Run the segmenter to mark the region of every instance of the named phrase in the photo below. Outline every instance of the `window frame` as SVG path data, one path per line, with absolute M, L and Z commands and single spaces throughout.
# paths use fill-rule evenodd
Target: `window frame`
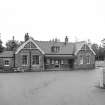
M 48 64 L 49 66 L 50 62 L 50 58 L 47 58 L 46 60 L 46 64 Z
M 84 59 L 83 55 L 78 56 L 80 57 L 79 63 L 80 65 L 84 64 Z
M 64 64 L 64 60 L 62 58 L 61 62 L 62 66 Z
M 51 49 L 51 51 L 56 53 L 60 51 L 60 46 L 52 46 Z
M 59 65 L 59 60 L 57 58 L 55 61 L 55 65 Z
M 54 59 L 51 59 L 51 64 L 55 64 Z
M 90 54 L 87 54 L 86 57 L 86 64 L 90 64 Z
M 39 65 L 40 63 L 40 56 L 38 55 L 32 55 L 32 65 Z M 38 60 L 37 58 L 38 56 Z M 34 60 L 34 64 L 33 62 Z M 37 63 L 37 61 L 38 61 L 38 62 Z
M 22 65 L 24 65 L 25 66 L 28 65 L 28 55 L 22 55 Z M 25 58 L 23 58 L 23 57 L 26 57 L 26 61 L 24 61 Z M 24 62 L 26 62 L 24 63 Z
M 10 60 L 9 59 L 5 59 L 4 62 L 4 66 L 10 66 Z M 8 61 L 8 64 L 6 64 L 6 61 Z

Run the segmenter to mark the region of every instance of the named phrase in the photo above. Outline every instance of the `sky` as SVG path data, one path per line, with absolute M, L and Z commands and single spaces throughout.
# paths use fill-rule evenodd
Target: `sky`
M 5 44 L 7 40 L 11 40 L 14 35 L 16 40 L 24 40 L 24 34 L 28 32 L 30 36 L 31 36 L 36 40 L 50 40 L 54 38 L 58 38 L 62 41 L 64 41 L 65 36 L 68 36 L 69 40 L 69 42 L 75 41 L 79 41 L 83 40 L 88 41 L 86 40 L 90 39 L 92 43 L 96 43 L 100 44 L 102 39 L 105 38 L 105 0 L 0 0 L 0 28 L 1 38 L 4 44 Z

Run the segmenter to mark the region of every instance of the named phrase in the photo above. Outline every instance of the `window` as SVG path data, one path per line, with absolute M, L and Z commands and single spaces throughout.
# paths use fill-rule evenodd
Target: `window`
M 46 63 L 49 64 L 50 64 L 50 59 L 48 59 L 50 58 L 46 59 Z
M 10 61 L 9 60 L 5 60 L 4 63 L 5 66 L 9 66 L 10 65 Z
M 60 67 L 59 62 L 59 60 L 55 60 L 55 68 L 59 68 Z
M 80 56 L 80 64 L 83 64 L 83 56 Z
M 27 65 L 28 64 L 28 60 L 27 55 L 23 55 L 22 58 L 22 63 L 23 65 Z
M 32 59 L 33 59 L 32 63 L 33 65 L 38 64 L 39 64 L 39 55 L 33 55 Z
M 51 63 L 52 64 L 54 64 L 54 60 L 52 58 Z
M 89 64 L 90 64 L 90 56 L 88 54 L 86 57 L 86 63 Z
M 59 63 L 59 61 L 57 60 L 55 60 L 55 65 L 58 65 Z
M 60 48 L 61 47 L 56 47 L 56 52 L 59 52 Z
M 61 64 L 64 64 L 64 60 L 61 60 Z
M 52 46 L 51 49 L 52 52 L 59 52 L 60 48 L 59 46 Z
M 2 59 L 0 59 L 0 66 L 2 66 L 3 62 L 2 64 Z

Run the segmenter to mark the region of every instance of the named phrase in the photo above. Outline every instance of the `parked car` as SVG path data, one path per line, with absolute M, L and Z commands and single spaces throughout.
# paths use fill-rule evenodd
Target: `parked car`
M 14 72 L 24 72 L 24 69 L 18 68 L 14 68 Z

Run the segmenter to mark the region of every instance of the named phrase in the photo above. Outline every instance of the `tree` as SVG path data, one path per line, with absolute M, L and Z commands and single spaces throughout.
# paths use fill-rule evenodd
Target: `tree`
M 105 59 L 105 39 L 104 37 L 101 41 L 102 45 L 101 43 L 102 46 L 104 59 Z M 102 52 L 102 51 L 101 50 L 101 52 Z
M 101 40 L 102 45 L 105 49 L 105 38 Z
M 98 44 L 92 44 L 92 46 L 91 46 L 95 53 L 97 53 L 97 52 L 99 48 Z
M 2 44 L 2 41 L 0 39 L 0 53 L 3 52 L 4 48 Z
M 98 44 L 94 44 L 96 43 L 92 44 L 92 46 L 91 47 L 96 54 L 95 58 L 96 58 L 97 61 L 99 57 L 99 48 Z
M 8 40 L 6 43 L 6 50 L 11 51 L 13 51 L 15 49 L 16 50 L 19 46 L 20 45 L 19 41 L 13 40 Z
M 105 49 L 101 46 L 99 46 L 99 53 L 98 51 L 99 55 L 99 60 L 104 60 L 105 54 L 104 55 Z

